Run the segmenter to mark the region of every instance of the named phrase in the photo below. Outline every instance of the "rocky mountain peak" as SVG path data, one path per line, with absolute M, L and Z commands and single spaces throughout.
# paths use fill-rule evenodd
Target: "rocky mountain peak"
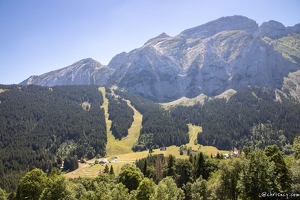
M 159 35 L 149 40 L 145 43 L 145 45 L 154 41 L 156 42 L 160 40 L 160 39 L 169 38 L 171 37 L 164 32 Z
M 141 95 L 154 101 L 161 102 L 171 101 L 183 97 L 193 97 L 203 94 L 210 96 L 218 95 L 230 89 L 238 90 L 247 85 L 281 89 L 286 82 L 289 74 L 299 70 L 300 56 L 297 49 L 300 42 L 299 34 L 289 34 L 300 30 L 300 25 L 287 28 L 279 22 L 271 21 L 264 23 L 259 27 L 255 21 L 242 16 L 231 16 L 218 19 L 197 27 L 185 30 L 177 36 L 171 37 L 163 33 L 149 40 L 141 47 L 134 49 L 128 53 L 124 52 L 117 55 L 105 66 L 90 58 L 84 59 L 64 68 L 38 76 L 32 76 L 21 84 L 56 85 L 69 85 L 80 84 L 113 85 Z M 290 85 L 299 85 L 295 77 Z M 275 39 L 284 35 L 283 38 Z
M 196 27 L 182 31 L 184 32 L 181 33 L 190 38 L 205 38 L 210 37 L 214 35 L 219 32 L 229 30 L 243 30 L 248 32 L 253 33 L 258 31 L 258 25 L 255 21 L 243 16 L 231 16 L 229 17 L 223 17 L 218 19 Z
M 300 23 L 297 24 L 291 27 L 287 27 L 290 32 L 293 33 L 300 33 Z
M 99 62 L 91 58 L 87 58 L 83 59 L 77 62 L 86 63 L 99 63 Z
M 87 58 L 76 62 L 73 64 L 64 68 L 53 71 L 43 74 L 39 76 L 32 76 L 19 84 L 26 85 L 33 84 L 45 86 L 66 85 L 87 85 L 94 84 L 103 85 L 107 80 L 109 76 L 113 70 L 108 68 L 108 67 L 103 65 L 99 62 L 91 58 Z
M 287 29 L 282 23 L 272 20 L 270 20 L 270 21 L 262 23 L 262 24 L 259 28 L 259 32 L 262 38 L 263 37 L 268 37 L 272 39 L 276 39 L 288 34 L 288 30 Z

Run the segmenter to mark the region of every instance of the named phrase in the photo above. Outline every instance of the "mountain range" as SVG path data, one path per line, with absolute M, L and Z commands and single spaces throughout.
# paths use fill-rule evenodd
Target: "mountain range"
M 209 96 L 216 96 L 230 89 L 237 90 L 247 85 L 271 88 L 295 99 L 300 100 L 300 24 L 290 27 L 286 27 L 279 22 L 275 21 L 264 22 L 259 26 L 255 21 L 243 16 L 231 16 L 221 18 L 193 28 L 185 30 L 173 37 L 163 33 L 156 37 L 149 40 L 141 47 L 128 52 L 121 53 L 112 58 L 107 66 L 100 63 L 90 58 L 81 60 L 67 67 L 43 74 L 39 76 L 31 76 L 19 84 L 26 85 L 33 84 L 45 86 L 66 85 L 113 85 L 157 102 L 168 102 L 184 97 L 191 98 L 201 94 Z

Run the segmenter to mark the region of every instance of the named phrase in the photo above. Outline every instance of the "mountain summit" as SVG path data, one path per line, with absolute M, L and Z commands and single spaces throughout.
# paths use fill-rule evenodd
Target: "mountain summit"
M 215 96 L 229 89 L 237 90 L 246 85 L 268 87 L 281 90 L 288 81 L 290 85 L 296 85 L 293 90 L 299 90 L 297 73 L 291 76 L 291 73 L 299 70 L 300 62 L 300 31 L 299 24 L 292 27 L 287 27 L 276 21 L 265 22 L 260 26 L 254 21 L 242 16 L 232 16 L 221 18 L 193 28 L 185 30 L 175 37 L 171 37 L 164 33 L 147 41 L 142 47 L 133 50 L 128 53 L 124 52 L 115 56 L 106 67 L 91 59 L 82 60 L 68 67 L 38 76 L 32 76 L 21 84 L 56 85 L 63 85 L 80 84 L 115 85 L 158 102 L 164 102 L 174 100 L 184 96 L 193 97 L 202 93 L 211 96 Z M 299 91 L 295 91 L 299 95 Z
M 46 73 L 42 75 L 38 76 L 32 76 L 19 84 L 26 85 L 33 84 L 45 86 L 66 85 L 104 85 L 107 81 L 113 70 L 102 64 L 90 58 L 88 58 L 79 61 L 67 67 Z
M 186 35 L 186 37 L 193 38 L 205 38 L 210 37 L 220 32 L 225 31 L 238 30 L 242 30 L 252 34 L 258 32 L 259 27 L 255 21 L 243 16 L 232 16 L 228 17 L 223 17 L 218 19 L 196 27 L 183 31 L 182 34 Z

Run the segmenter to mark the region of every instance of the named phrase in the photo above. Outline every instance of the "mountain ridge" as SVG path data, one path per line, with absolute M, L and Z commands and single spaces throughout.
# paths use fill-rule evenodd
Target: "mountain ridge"
M 87 58 L 76 62 L 73 64 L 64 68 L 55 70 L 38 76 L 32 76 L 19 84 L 23 85 L 34 84 L 45 86 L 66 85 L 92 85 L 90 84 L 101 85 L 107 81 L 108 77 L 107 75 L 113 71 L 106 66 L 97 61 L 91 58 Z
M 246 85 L 269 87 L 275 89 L 282 89 L 285 83 L 284 78 L 288 78 L 290 73 L 300 70 L 300 46 L 295 46 L 295 53 L 277 48 L 278 41 L 285 37 L 290 37 L 300 44 L 300 39 L 296 37 L 300 30 L 300 24 L 290 27 L 286 27 L 279 22 L 273 20 L 263 23 L 259 26 L 255 21 L 243 16 L 231 16 L 221 18 L 193 28 L 184 30 L 176 36 L 171 37 L 163 33 L 149 40 L 142 46 L 127 53 L 123 52 L 113 57 L 107 66 L 103 65 L 96 61 L 90 60 L 81 60 L 65 68 L 44 74 L 40 76 L 34 76 L 20 83 L 23 85 L 34 84 L 46 86 L 80 84 L 114 85 L 157 102 L 168 102 L 184 97 L 192 98 L 202 94 L 209 96 L 218 95 L 229 89 L 237 90 Z M 87 62 L 86 66 L 81 64 Z M 294 84 L 299 85 L 291 80 Z

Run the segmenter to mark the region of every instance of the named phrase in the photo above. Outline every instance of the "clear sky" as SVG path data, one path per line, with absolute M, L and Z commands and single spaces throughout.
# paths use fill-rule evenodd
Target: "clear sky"
M 164 32 L 171 36 L 174 36 L 185 30 L 225 16 L 242 15 L 254 20 L 259 24 L 271 20 L 276 20 L 287 26 L 292 26 L 300 22 L 300 0 L 295 0 L 0 0 L 0 84 L 17 84 L 32 75 L 38 75 L 70 65 L 79 60 L 90 57 L 106 65 L 115 55 L 124 51 L 128 52 L 143 45 L 148 40 Z

